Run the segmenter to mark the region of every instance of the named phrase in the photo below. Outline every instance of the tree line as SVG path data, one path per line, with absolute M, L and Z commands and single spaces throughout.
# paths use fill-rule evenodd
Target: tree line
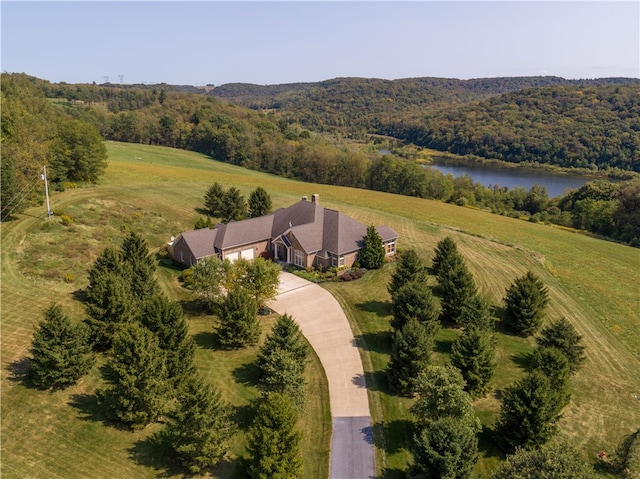
M 447 237 L 438 242 L 430 269 L 439 282 L 434 292 L 440 296 L 440 309 L 436 305 L 432 288 L 427 286 L 429 270 L 421 256 L 413 248 L 402 253 L 390 280 L 392 345 L 387 374 L 390 387 L 397 394 L 416 399 L 410 409 L 416 422 L 413 444 L 414 465 L 408 472 L 411 477 L 454 478 L 464 479 L 474 477 L 474 467 L 477 460 L 479 424 L 472 407 L 472 400 L 484 396 L 489 390 L 496 367 L 495 319 L 492 306 L 480 297 L 472 275 L 452 238 Z M 504 327 L 517 335 L 526 336 L 536 335 L 536 347 L 531 355 L 527 374 L 504 391 L 500 413 L 494 428 L 494 441 L 506 452 L 514 455 L 496 471 L 493 478 L 512 477 L 517 471 L 523 475 L 530 463 L 540 457 L 557 477 L 594 477 L 593 471 L 580 460 L 570 446 L 563 444 L 565 453 L 556 455 L 548 444 L 554 437 L 561 412 L 569 401 L 569 378 L 578 371 L 585 357 L 581 339 L 570 322 L 563 318 L 552 321 L 542 328 L 544 314 L 549 298 L 547 288 L 531 271 L 513 281 L 504 296 Z M 435 366 L 431 360 L 437 332 L 442 324 L 452 324 L 464 328 L 452 344 L 449 365 Z M 538 477 L 530 472 L 519 477 Z

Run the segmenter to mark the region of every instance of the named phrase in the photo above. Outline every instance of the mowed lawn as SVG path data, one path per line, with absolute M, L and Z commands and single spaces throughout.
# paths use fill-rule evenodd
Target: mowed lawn
M 75 294 L 86 285 L 86 269 L 106 245 L 117 244 L 130 228 L 142 233 L 156 251 L 173 235 L 193 227 L 206 189 L 214 182 L 237 187 L 247 196 L 257 185 L 267 189 L 276 208 L 287 206 L 303 196 L 319 192 L 322 205 L 336 208 L 366 224 L 387 224 L 400 234 L 399 248 L 416 248 L 428 261 L 438 240 L 449 234 L 455 238 L 483 294 L 498 306 L 512 279 L 531 269 L 545 281 L 552 295 L 547 318 L 567 317 L 583 337 L 588 359 L 579 374 L 572 381 L 572 400 L 564 412 L 559 434 L 571 438 L 589 461 L 602 449 L 612 453 L 621 438 L 640 427 L 640 404 L 635 395 L 640 393 L 640 250 L 559 229 L 436 202 L 369 191 L 303 183 L 266 175 L 217 162 L 201 155 L 162 147 L 108 143 L 110 165 L 101 185 L 53 194 L 52 209 L 75 218 L 71 227 L 43 222 L 44 208 L 33 209 L 2 229 L 2 477 L 152 477 L 176 473 L 164 467 L 150 438 L 160 426 L 154 425 L 134 434 L 106 424 L 95 407 L 95 389 L 103 383 L 97 368 L 72 389 L 50 393 L 27 388 L 21 378 L 34 324 L 41 318 L 41 311 L 53 301 L 63 304 L 65 311 L 79 321 L 84 311 Z M 384 371 L 389 358 L 389 297 L 385 288 L 394 267 L 391 263 L 357 281 L 327 285 L 345 308 L 359 340 L 369 387 L 376 435 L 378 469 L 389 477 L 401 477 L 409 459 L 410 416 L 406 413 L 411 402 L 388 393 Z M 228 354 L 215 349 L 212 317 L 194 315 L 189 321 L 198 346 L 197 362 L 204 374 L 221 389 L 225 398 L 236 406 L 238 421 L 248 421 L 248 404 L 258 394 L 251 382 L 251 364 L 258 349 Z M 534 341 L 498 333 L 499 368 L 493 392 L 474 405 L 485 426 L 479 470 L 487 475 L 501 458 L 490 442 L 491 425 L 499 410 L 499 393 L 523 373 L 523 360 L 533 347 Z M 313 399 L 304 418 L 306 478 L 320 477 L 326 472 L 328 432 L 328 405 Z M 309 365 L 309 396 L 326 399 L 326 383 L 317 359 Z M 176 300 L 189 301 L 177 280 L 177 271 L 161 267 L 159 274 L 165 291 Z M 435 361 L 446 363 L 449 348 L 459 331 L 443 328 L 438 337 Z M 221 477 L 235 477 L 234 461 L 223 464 L 214 472 Z M 244 454 L 245 440 L 241 434 L 234 441 L 232 458 Z M 274 318 L 265 318 L 266 330 Z

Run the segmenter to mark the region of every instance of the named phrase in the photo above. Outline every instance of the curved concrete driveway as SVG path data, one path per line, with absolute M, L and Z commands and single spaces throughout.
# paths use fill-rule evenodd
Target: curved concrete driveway
M 355 340 L 346 316 L 336 300 L 329 292 L 317 285 L 289 273 L 281 272 L 277 298 L 269 303 L 269 307 L 278 313 L 292 316 L 315 351 L 324 367 L 328 382 L 333 429 L 331 451 L 330 479 L 369 479 L 375 477 L 375 467 L 373 438 L 367 393 L 362 364 Z

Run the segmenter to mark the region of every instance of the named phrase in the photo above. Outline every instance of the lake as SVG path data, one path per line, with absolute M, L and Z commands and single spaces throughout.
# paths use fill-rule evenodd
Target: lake
M 466 175 L 472 178 L 474 182 L 478 182 L 487 187 L 497 185 L 511 189 L 515 187 L 522 187 L 528 190 L 536 183 L 546 187 L 550 198 L 563 195 L 566 190 L 579 188 L 589 181 L 594 181 L 593 177 L 573 175 L 555 174 L 544 170 L 521 168 L 504 168 L 486 165 L 461 165 L 460 163 L 442 159 L 434 158 L 432 163 L 429 167 L 436 169 L 445 174 L 451 174 L 455 177 Z

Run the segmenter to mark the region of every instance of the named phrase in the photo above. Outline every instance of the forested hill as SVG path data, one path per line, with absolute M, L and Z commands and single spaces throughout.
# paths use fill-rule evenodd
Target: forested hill
M 640 79 L 624 78 L 610 78 L 589 80 L 569 80 L 557 77 L 513 77 L 464 80 L 433 78 L 419 78 L 389 81 L 380 79 L 342 78 L 316 83 L 302 83 L 266 86 L 243 84 L 230 84 L 217 87 L 209 94 L 253 109 L 276 110 L 289 120 L 314 130 L 339 130 L 352 135 L 367 133 L 384 134 L 431 148 L 514 162 L 524 161 L 553 164 L 569 167 L 616 167 L 639 171 L 640 136 Z

